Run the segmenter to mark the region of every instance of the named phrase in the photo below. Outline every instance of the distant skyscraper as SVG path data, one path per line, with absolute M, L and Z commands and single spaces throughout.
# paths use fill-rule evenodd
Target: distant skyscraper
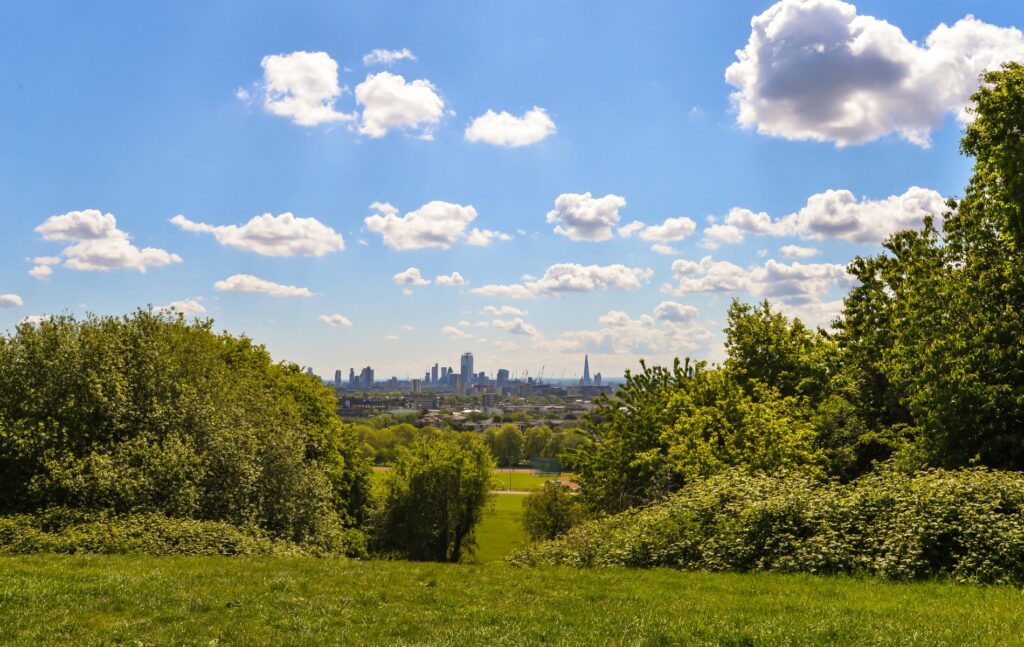
M 473 384 L 474 376 L 474 363 L 473 356 L 471 352 L 462 353 L 461 360 L 461 373 L 463 385 L 467 387 Z
M 334 382 L 334 386 L 339 389 L 342 385 L 342 372 L 340 368 L 335 371 Z
M 595 374 L 594 379 L 594 385 L 597 386 L 602 386 L 603 379 L 602 374 L 599 372 Z
M 592 382 L 589 365 L 589 359 L 588 355 L 585 355 L 585 359 L 583 372 L 583 376 L 581 380 L 580 384 L 584 386 L 588 386 L 592 385 Z
M 437 385 L 439 378 L 439 367 L 436 362 L 431 369 L 430 382 Z
M 350 368 L 349 377 L 348 383 L 350 387 L 356 387 L 356 376 L 354 370 L 354 368 Z
M 421 381 L 418 379 L 411 379 L 411 392 L 417 394 L 421 392 Z
M 359 379 L 359 387 L 363 389 L 369 389 L 373 387 L 375 380 L 373 368 L 368 366 L 362 369 Z
M 498 369 L 496 376 L 496 382 L 498 386 L 504 386 L 509 382 L 509 378 L 510 374 L 508 369 Z
M 447 384 L 448 380 L 448 367 L 441 367 L 440 380 L 442 384 Z

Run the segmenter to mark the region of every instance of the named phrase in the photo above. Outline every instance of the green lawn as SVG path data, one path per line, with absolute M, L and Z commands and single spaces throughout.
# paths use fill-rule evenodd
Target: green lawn
M 997 587 L 969 587 L 941 583 L 891 584 L 870 580 L 771 575 L 698 574 L 669 571 L 547 569 L 518 570 L 499 563 L 480 566 L 278 558 L 163 558 L 120 556 L 33 556 L 0 558 L 0 643 L 22 645 L 138 644 L 142 645 L 531 644 L 657 645 L 670 644 L 829 644 L 1006 645 L 1024 642 L 1024 597 L 1019 589 Z
M 569 481 L 574 479 L 573 474 L 569 473 L 564 473 L 559 476 L 536 476 L 530 473 L 524 472 L 510 472 L 506 470 L 499 469 L 495 471 L 495 477 L 498 490 L 507 491 L 534 491 L 540 489 L 544 483 L 550 480 L 556 480 Z M 510 488 L 510 479 L 512 488 Z
M 522 514 L 522 505 L 526 495 L 516 494 L 502 494 L 492 496 L 487 510 L 476 531 L 478 547 L 473 561 L 484 563 L 503 560 L 513 547 L 526 542 L 526 536 L 521 526 Z

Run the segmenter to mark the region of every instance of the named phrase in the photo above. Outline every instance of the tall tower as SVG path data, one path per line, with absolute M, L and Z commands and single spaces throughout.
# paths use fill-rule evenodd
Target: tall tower
M 437 385 L 439 378 L 439 367 L 436 362 L 431 369 L 430 376 L 430 382 Z
M 589 359 L 588 355 L 585 355 L 585 359 L 583 371 L 583 376 L 581 382 L 582 386 L 588 386 L 592 385 L 592 381 L 590 373 L 589 363 Z
M 471 352 L 462 353 L 461 360 L 461 375 L 463 379 L 463 386 L 467 387 L 473 384 L 474 380 L 474 363 L 473 356 Z

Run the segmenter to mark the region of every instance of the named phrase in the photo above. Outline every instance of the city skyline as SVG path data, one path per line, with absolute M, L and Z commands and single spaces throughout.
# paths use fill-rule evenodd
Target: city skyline
M 8 3 L 0 7 L 0 52 L 11 68 L 0 94 L 0 117 L 7 126 L 0 154 L 0 330 L 53 313 L 121 314 L 150 306 L 217 320 L 215 328 L 249 336 L 273 353 L 330 379 L 338 368 L 423 379 L 437 361 L 439 377 L 470 346 L 477 366 L 576 374 L 583 355 L 610 377 L 638 367 L 639 359 L 668 366 L 675 356 L 721 361 L 725 312 L 732 298 L 773 303 L 813 325 L 827 325 L 852 283 L 844 268 L 853 258 L 877 253 L 885 236 L 943 211 L 945 198 L 962 195 L 972 163 L 957 152 L 968 98 L 981 71 L 1024 56 L 1024 4 L 973 0 L 922 4 L 805 0 L 624 4 L 528 1 L 498 8 L 464 3 L 273 3 L 91 4 L 60 14 L 44 3 Z

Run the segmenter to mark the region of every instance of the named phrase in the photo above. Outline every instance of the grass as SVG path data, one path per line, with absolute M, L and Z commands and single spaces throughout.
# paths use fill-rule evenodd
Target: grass
M 477 548 L 474 558 L 476 562 L 483 563 L 501 561 L 516 546 L 526 542 L 527 538 L 521 526 L 524 494 L 502 494 L 492 496 L 488 509 L 476 530 Z
M 971 587 L 942 583 L 894 584 L 870 580 L 762 574 L 704 574 L 657 570 L 576 570 L 565 568 L 518 570 L 499 563 L 479 566 L 283 558 L 159 558 L 135 556 L 32 556 L 0 558 L 0 643 L 16 645 L 127 644 L 151 645 L 520 644 L 662 645 L 667 644 L 950 644 L 1020 645 L 1024 637 L 1024 597 L 1018 588 Z
M 513 472 L 511 473 L 507 470 L 497 469 L 495 473 L 496 484 L 499 491 L 510 491 L 528 492 L 538 490 L 548 481 L 553 480 L 570 481 L 574 479 L 573 474 L 569 473 L 564 473 L 559 476 L 537 476 L 527 472 Z M 511 481 L 511 487 L 509 487 Z

